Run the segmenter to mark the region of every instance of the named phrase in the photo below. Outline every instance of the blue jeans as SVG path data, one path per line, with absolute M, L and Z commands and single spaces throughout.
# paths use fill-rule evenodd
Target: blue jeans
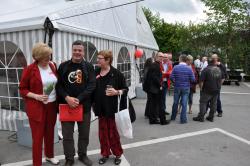
M 180 118 L 181 123 L 185 123 L 187 122 L 187 118 L 186 113 L 187 109 L 188 95 L 189 97 L 190 88 L 184 89 L 175 88 L 174 91 L 174 102 L 172 108 L 171 120 L 175 120 L 177 113 L 178 105 L 180 98 L 181 100 L 182 109 L 181 113 Z
M 222 106 L 220 96 L 220 91 L 217 98 L 217 112 L 219 113 L 223 113 L 222 108 Z

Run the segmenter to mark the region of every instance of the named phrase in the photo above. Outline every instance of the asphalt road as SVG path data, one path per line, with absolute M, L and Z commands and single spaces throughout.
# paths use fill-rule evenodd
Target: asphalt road
M 206 121 L 202 123 L 192 121 L 192 117 L 196 116 L 198 112 L 199 96 L 198 92 L 194 95 L 193 114 L 188 114 L 188 124 L 179 124 L 179 116 L 170 124 L 165 126 L 157 125 L 149 125 L 148 120 L 144 116 L 144 112 L 146 100 L 142 99 L 133 99 L 133 103 L 137 114 L 137 121 L 133 123 L 134 139 L 130 139 L 122 138 L 121 141 L 124 147 L 124 153 L 122 165 L 141 166 L 203 166 L 250 166 L 250 161 L 250 83 L 239 86 L 232 85 L 230 86 L 223 86 L 221 96 L 223 107 L 223 118 L 215 117 L 213 123 Z M 15 142 L 8 140 L 8 136 L 14 133 L 5 131 L 0 131 L 0 162 L 4 165 L 11 165 L 19 166 L 29 164 L 31 159 L 31 149 L 19 145 Z M 98 128 L 97 130 L 98 121 L 94 121 L 91 125 L 91 130 L 89 150 L 89 157 L 93 160 L 94 165 L 98 165 L 99 153 Z M 61 166 L 64 162 L 63 157 L 62 141 L 55 144 L 55 155 L 61 159 Z M 167 108 L 170 113 L 173 100 L 173 96 L 167 96 Z M 112 157 L 105 165 L 108 166 L 114 165 Z M 75 166 L 83 165 L 76 160 Z M 77 131 L 74 136 L 77 137 Z M 49 165 L 47 162 L 43 165 Z

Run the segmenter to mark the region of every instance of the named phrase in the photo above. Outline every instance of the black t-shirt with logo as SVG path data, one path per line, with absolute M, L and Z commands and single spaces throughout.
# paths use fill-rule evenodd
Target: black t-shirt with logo
M 221 86 L 222 73 L 220 69 L 216 66 L 212 65 L 210 65 L 207 67 L 202 71 L 200 79 L 203 83 L 202 91 L 211 94 L 215 94 L 220 92 Z
M 84 85 L 84 72 L 82 70 L 82 64 L 80 63 L 71 63 L 70 66 L 65 74 L 63 79 L 65 80 L 65 86 L 70 96 L 75 97 L 76 97 L 83 91 L 85 86 Z
M 75 97 L 79 99 L 80 103 L 88 104 L 90 107 L 91 103 L 91 96 L 95 88 L 96 83 L 95 74 L 94 70 L 93 65 L 87 62 L 83 61 L 80 63 L 74 63 L 70 60 L 65 62 L 64 62 L 59 66 L 58 71 L 58 80 L 56 88 L 59 103 L 66 103 L 65 98 L 67 96 Z

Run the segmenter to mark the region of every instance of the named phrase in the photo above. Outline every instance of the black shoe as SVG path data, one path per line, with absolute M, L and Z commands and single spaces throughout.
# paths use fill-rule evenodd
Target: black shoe
M 99 163 L 100 165 L 105 164 L 109 157 L 103 157 L 99 159 Z
M 149 124 L 160 124 L 160 121 L 158 120 L 152 120 L 154 121 L 149 121 Z
M 64 165 L 65 166 L 73 166 L 74 162 L 74 160 L 67 160 L 66 158 L 66 161 Z
M 218 117 L 222 117 L 222 113 L 218 113 L 217 117 L 218 115 Z
M 117 165 L 118 165 L 122 162 L 121 161 L 120 157 L 116 157 L 114 160 L 114 164 Z
M 81 156 L 78 158 L 79 160 L 80 161 L 87 166 L 92 166 L 93 163 L 92 162 L 88 157 L 84 155 L 85 156 Z
M 165 115 L 170 115 L 170 113 L 166 112 L 165 111 Z
M 206 117 L 206 121 L 207 120 L 211 122 L 213 122 L 213 118 L 209 117 Z
M 161 121 L 160 124 L 163 125 L 168 125 L 170 122 L 170 120 L 163 120 L 165 121 Z
M 204 118 L 198 117 L 194 117 L 193 120 L 194 121 L 204 122 Z

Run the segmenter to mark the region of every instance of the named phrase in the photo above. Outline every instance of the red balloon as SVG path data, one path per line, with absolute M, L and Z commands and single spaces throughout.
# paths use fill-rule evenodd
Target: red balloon
M 143 50 L 141 49 L 137 49 L 135 52 L 135 58 L 141 58 L 143 54 Z

